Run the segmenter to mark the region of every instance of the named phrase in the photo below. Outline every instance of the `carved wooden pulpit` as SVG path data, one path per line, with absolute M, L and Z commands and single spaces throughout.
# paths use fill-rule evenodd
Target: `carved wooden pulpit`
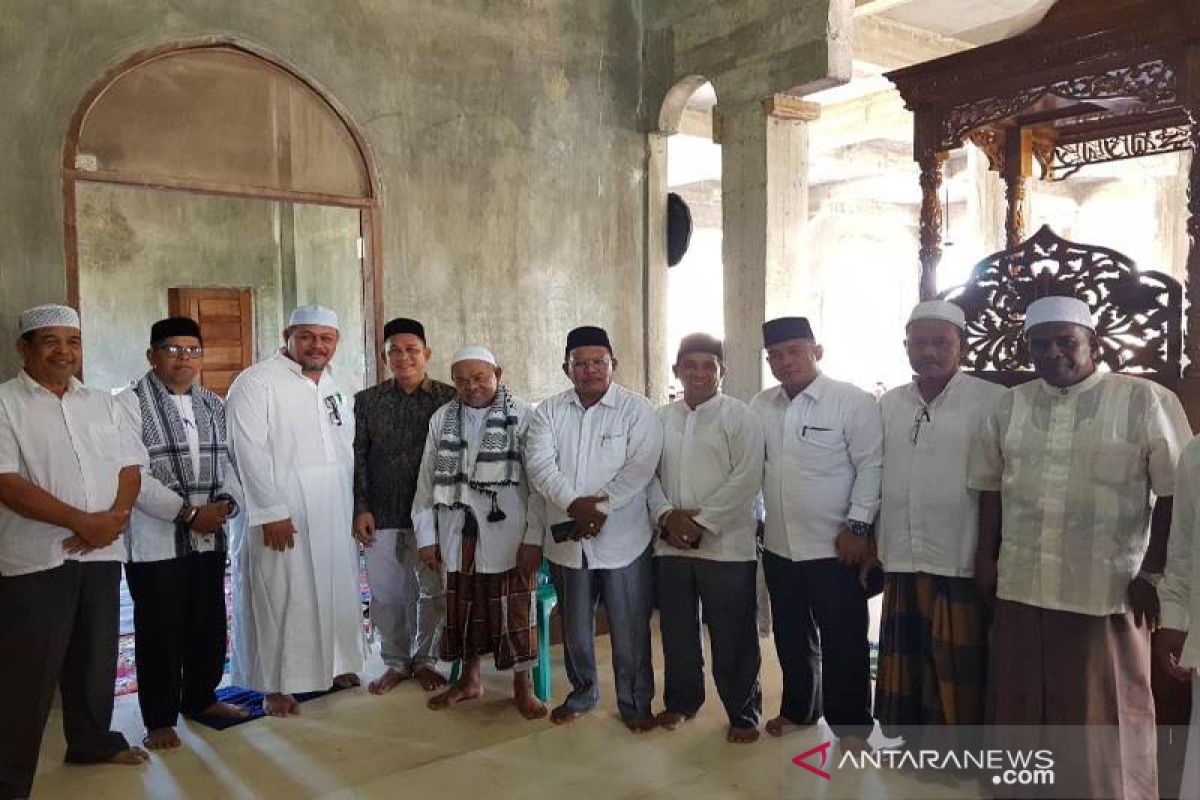
M 1042 180 L 1061 180 L 1092 164 L 1179 150 L 1200 150 L 1200 3 L 1195 0 L 1060 0 L 1035 27 L 1013 38 L 888 73 L 915 117 L 914 157 L 918 163 L 923 196 L 920 223 L 920 297 L 934 297 L 941 250 L 942 210 L 939 193 L 946 154 L 970 141 L 984 149 L 992 168 L 1003 175 L 1007 192 L 1006 243 L 1013 249 L 1027 237 L 1022 208 L 1028 181 L 1039 166 Z M 1190 174 L 1188 231 L 1191 241 L 1187 273 L 1187 320 L 1183 348 L 1188 360 L 1187 377 L 1200 377 L 1200 158 L 1193 158 Z

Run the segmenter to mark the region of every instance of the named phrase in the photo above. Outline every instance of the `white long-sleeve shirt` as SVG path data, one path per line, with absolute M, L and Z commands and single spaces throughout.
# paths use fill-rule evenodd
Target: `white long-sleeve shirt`
M 761 423 L 745 403 L 722 394 L 718 394 L 693 409 L 683 399 L 661 407 L 657 413 L 663 429 L 664 445 L 657 473 L 649 486 L 649 506 L 652 521 L 657 522 L 666 513 L 674 509 L 699 509 L 695 521 L 706 529 L 697 549 L 673 547 L 660 537 L 655 539 L 655 554 L 661 556 L 688 556 L 720 561 L 753 561 L 757 558 L 755 501 L 762 484 L 764 445 Z
M 1181 666 L 1192 668 L 1200 667 L 1200 635 L 1190 636 L 1190 622 L 1200 619 L 1200 558 L 1196 557 L 1200 526 L 1200 504 L 1196 495 L 1200 489 L 1200 437 L 1191 440 L 1184 448 L 1179 459 L 1175 477 L 1176 491 L 1173 502 L 1173 513 L 1164 578 L 1157 589 L 1161 604 L 1161 627 L 1189 632 L 1180 659 Z
M 0 385 L 0 474 L 13 473 L 72 507 L 87 512 L 107 511 L 116 499 L 120 469 L 138 464 L 136 446 L 140 433 L 126 423 L 111 394 L 90 389 L 72 377 L 67 392 L 60 398 L 43 387 L 22 370 L 16 377 Z M 85 554 L 65 554 L 62 544 L 74 535 L 70 530 L 23 517 L 0 503 L 0 576 L 14 576 L 55 569 L 67 561 L 124 561 L 126 555 L 125 534 L 108 545 Z
M 764 492 L 766 515 L 764 547 L 775 555 L 794 561 L 836 558 L 834 543 L 839 528 L 848 520 L 873 523 L 880 504 L 882 461 L 882 423 L 878 407 L 872 395 L 852 385 L 820 375 L 791 400 L 781 385 L 760 392 L 750 404 L 762 420 L 766 445 Z
M 137 501 L 131 513 L 128 533 L 130 561 L 145 562 L 173 559 L 178 555 L 175 540 L 175 520 L 183 506 L 184 498 L 155 478 L 149 467 L 150 456 L 139 435 L 136 444 L 141 471 L 141 487 Z M 192 420 L 188 438 L 188 446 L 194 472 L 199 472 L 199 439 L 189 395 L 171 396 L 182 416 L 190 415 Z M 116 395 L 116 401 L 128 424 L 136 431 L 142 431 L 142 412 L 137 392 L 126 390 Z M 227 464 L 222 475 L 223 483 L 219 491 L 232 496 L 240 509 L 244 501 L 241 486 L 236 471 Z M 195 552 L 213 551 L 216 537 L 192 532 L 192 547 Z M 193 505 L 199 506 L 208 502 L 207 496 L 195 496 L 189 499 Z M 186 399 L 187 403 L 180 403 L 179 398 Z
M 581 568 L 585 554 L 588 568 L 607 569 L 625 567 L 645 551 L 653 534 L 646 503 L 647 487 L 657 467 L 662 448 L 662 433 L 653 407 L 647 399 L 614 383 L 599 401 L 585 410 L 573 388 L 547 399 L 539 405 L 532 416 L 526 442 L 526 468 L 534 488 L 546 498 L 546 526 L 570 519 L 566 509 L 579 497 L 601 495 L 607 498 L 607 520 L 597 536 L 581 541 L 555 542 L 547 529 L 544 539 L 544 551 L 548 560 L 566 567 Z
M 498 506 L 505 513 L 505 520 L 490 523 L 491 497 L 468 486 L 466 499 L 473 511 L 479 531 L 475 555 L 475 569 L 477 573 L 493 574 L 502 573 L 515 568 L 520 544 L 526 543 L 541 547 L 544 528 L 544 502 L 538 493 L 530 491 L 527 473 L 517 485 L 499 487 L 497 493 Z M 438 409 L 431 418 L 412 508 L 415 536 L 420 547 L 439 545 L 442 560 L 447 572 L 461 571 L 461 533 L 465 520 L 465 511 L 461 509 L 435 508 L 433 504 L 433 477 L 439 439 L 446 415 L 451 406 L 447 404 Z M 461 436 L 467 446 L 463 463 L 464 474 L 470 475 L 477 457 L 489 408 L 476 409 L 463 405 Z M 518 420 L 518 436 L 524 442 L 533 408 L 519 397 L 511 397 L 513 411 Z
M 967 487 L 967 470 L 972 438 L 979 430 L 996 399 L 1005 393 L 1005 387 L 959 372 L 932 402 L 926 403 L 914 382 L 889 390 L 880 401 L 884 430 L 882 500 L 877 537 L 880 558 L 887 573 L 921 573 L 952 577 L 971 577 L 974 573 L 974 558 L 978 534 L 978 492 Z

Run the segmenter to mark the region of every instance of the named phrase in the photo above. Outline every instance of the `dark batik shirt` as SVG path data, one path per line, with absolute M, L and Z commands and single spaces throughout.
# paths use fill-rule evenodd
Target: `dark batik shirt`
M 355 395 L 355 513 L 372 512 L 377 528 L 412 529 L 411 506 L 415 492 L 430 419 L 436 410 L 454 398 L 456 393 L 454 387 L 428 378 L 413 394 L 407 395 L 390 379 Z

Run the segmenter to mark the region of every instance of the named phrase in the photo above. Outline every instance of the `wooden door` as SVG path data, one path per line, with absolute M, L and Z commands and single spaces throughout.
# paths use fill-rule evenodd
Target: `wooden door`
M 168 293 L 168 308 L 171 316 L 185 316 L 196 320 L 200 326 L 205 350 L 200 376 L 200 384 L 223 397 L 238 373 L 253 363 L 254 353 L 252 304 L 251 290 L 231 288 L 169 288 Z

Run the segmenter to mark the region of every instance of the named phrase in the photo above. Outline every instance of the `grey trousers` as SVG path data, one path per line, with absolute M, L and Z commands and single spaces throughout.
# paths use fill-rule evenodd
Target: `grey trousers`
M 732 728 L 757 728 L 761 717 L 760 654 L 757 628 L 756 561 L 724 562 L 692 557 L 660 556 L 655 559 L 657 566 L 659 606 L 665 669 L 664 699 L 667 711 L 694 716 L 705 700 L 704 660 L 700 625 L 702 605 L 703 619 L 709 631 L 714 681 Z
M 30 795 L 42 738 L 57 685 L 61 691 L 64 730 L 67 743 L 66 761 L 76 763 L 100 763 L 129 746 L 123 735 L 110 729 L 113 710 L 119 628 L 119 600 L 120 562 L 67 562 L 60 567 L 30 574 L 0 578 L 0 686 L 8 687 L 0 728 L 0 799 L 21 798 Z
M 420 561 L 414 532 L 409 529 L 381 529 L 376 531 L 375 543 L 365 550 L 367 579 L 371 595 L 370 618 L 380 636 L 382 660 L 386 666 L 405 672 L 412 672 L 422 667 L 434 664 L 438 659 L 438 647 L 445 620 L 445 602 L 442 576 L 430 570 Z
M 599 600 L 603 600 L 608 618 L 619 714 L 625 720 L 651 717 L 651 703 L 654 693 L 654 679 L 651 657 L 649 621 L 652 609 L 652 550 L 648 549 L 627 566 L 616 569 L 588 569 L 585 557 L 581 568 L 575 569 L 551 563 L 551 573 L 562 615 L 566 672 L 573 689 L 563 705 L 575 712 L 585 712 L 595 707 L 599 700 L 595 654 L 595 611 Z

